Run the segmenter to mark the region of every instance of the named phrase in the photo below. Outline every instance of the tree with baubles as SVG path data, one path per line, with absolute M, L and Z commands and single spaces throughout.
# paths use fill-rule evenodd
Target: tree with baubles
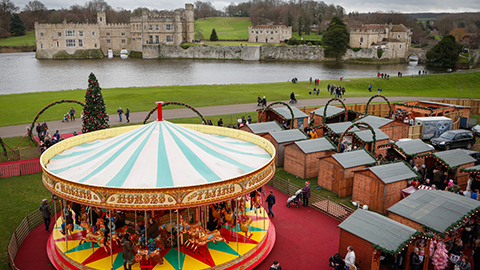
M 90 73 L 88 81 L 88 88 L 85 95 L 85 103 L 83 121 L 82 129 L 82 133 L 85 133 L 98 130 L 105 129 L 109 128 L 108 119 L 108 115 L 106 111 L 106 107 L 102 93 L 97 79 L 93 73 Z

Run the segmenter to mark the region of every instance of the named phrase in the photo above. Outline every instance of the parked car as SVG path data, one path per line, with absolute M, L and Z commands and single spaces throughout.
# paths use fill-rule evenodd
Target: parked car
M 444 150 L 448 150 L 454 148 L 464 148 L 471 149 L 474 144 L 475 144 L 476 140 L 475 134 L 469 130 L 465 130 L 459 129 L 457 130 L 452 130 L 444 132 L 443 134 L 436 138 L 431 139 L 431 144 L 436 148 Z
M 480 124 L 476 125 L 472 128 L 472 130 L 475 134 L 476 136 L 480 136 Z
M 465 149 L 461 149 L 462 151 L 466 153 L 478 161 L 475 162 L 475 165 L 479 165 L 480 163 L 480 152 L 472 150 Z

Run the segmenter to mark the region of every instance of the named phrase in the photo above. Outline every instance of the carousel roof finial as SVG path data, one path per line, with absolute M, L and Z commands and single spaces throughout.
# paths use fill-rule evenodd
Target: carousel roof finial
M 162 109 L 162 105 L 165 103 L 162 101 L 158 101 L 160 102 L 156 102 L 157 106 L 157 112 L 158 116 L 157 120 L 159 121 L 163 121 L 164 120 L 163 118 Z

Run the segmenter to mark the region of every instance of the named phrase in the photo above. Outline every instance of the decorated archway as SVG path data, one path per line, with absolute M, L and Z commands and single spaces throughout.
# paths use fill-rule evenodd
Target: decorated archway
M 199 111 L 193 107 L 185 103 L 173 101 L 171 102 L 166 102 L 162 104 L 162 107 L 169 105 L 177 105 L 184 106 L 188 108 L 194 112 L 202 119 L 203 123 L 207 124 L 207 121 Z M 150 111 L 147 115 L 143 122 L 144 125 L 148 120 L 151 115 L 157 110 L 157 107 L 156 107 Z
M 289 110 L 291 114 L 291 117 L 290 122 L 291 120 L 290 126 L 294 125 L 293 124 L 294 116 L 293 110 L 289 107 L 291 106 L 284 102 L 278 101 L 270 104 L 264 109 L 263 110 L 258 119 L 259 124 L 262 121 L 263 115 L 266 111 L 274 105 L 279 104 L 285 105 Z
M 52 103 L 51 103 L 38 112 L 31 124 L 30 128 L 29 135 L 30 140 L 34 140 L 32 138 L 32 132 L 35 127 L 35 124 L 41 114 L 43 114 L 46 110 L 55 105 L 65 103 L 75 103 L 80 105 L 83 107 L 86 105 L 82 102 L 75 100 L 60 100 Z
M 347 110 L 346 106 L 342 100 L 338 98 L 331 98 L 326 104 L 324 110 L 322 120 L 322 124 L 324 124 L 326 120 L 326 115 L 328 106 L 332 101 L 336 100 L 340 102 L 344 108 L 345 112 L 344 121 L 348 120 L 347 119 L 348 108 Z
M 384 99 L 387 103 L 389 107 L 389 112 L 388 117 L 390 118 L 392 115 L 392 109 L 391 105 L 389 101 L 385 96 L 381 95 L 375 95 L 371 97 L 368 101 L 366 105 L 365 114 L 366 115 L 368 115 L 368 109 L 371 101 L 375 98 L 380 97 Z
M 372 149 L 372 153 L 373 155 L 375 151 L 376 141 L 376 135 L 373 127 L 367 123 L 365 122 L 356 122 L 349 126 L 342 134 L 339 139 L 338 145 L 337 148 L 337 152 L 341 151 L 340 150 L 340 146 L 343 140 L 344 136 L 346 136 L 353 127 L 357 127 L 361 126 L 366 127 L 372 132 L 373 142 Z

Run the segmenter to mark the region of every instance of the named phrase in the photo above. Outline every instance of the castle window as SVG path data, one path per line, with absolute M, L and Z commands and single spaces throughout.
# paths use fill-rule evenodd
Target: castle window
M 78 45 L 79 47 L 83 47 L 83 40 L 81 39 L 78 40 Z
M 92 32 L 92 37 L 96 36 L 95 35 L 95 32 Z
M 43 49 L 43 44 L 41 42 L 40 45 L 41 49 Z
M 398 38 L 400 38 L 400 34 L 399 33 Z
M 85 36 L 84 35 L 84 31 L 83 30 L 79 30 L 78 32 L 78 36 L 81 37 Z
M 57 49 L 59 46 L 59 41 L 57 41 L 56 43 Z
M 278 33 L 278 31 L 275 31 L 275 33 Z
M 256 34 L 258 34 L 258 31 L 256 31 Z
M 132 38 L 133 41 L 135 41 L 135 38 Z
M 100 17 L 99 20 L 102 21 L 102 17 Z
M 166 35 L 165 38 L 166 38 L 166 42 L 173 42 L 173 35 Z
M 43 31 L 42 33 L 41 31 L 40 36 L 43 37 L 44 35 Z
M 149 25 L 149 30 L 153 30 L 153 25 Z
M 159 24 L 155 25 L 155 30 L 158 31 L 159 29 L 159 25 L 157 25 Z
M 125 32 L 122 32 L 121 35 L 123 37 L 125 37 Z
M 75 39 L 66 39 L 66 47 L 75 47 Z
M 169 31 L 167 30 L 173 30 L 173 24 L 165 24 L 165 30 Z
M 263 33 L 263 31 L 260 31 L 260 33 Z
M 158 45 L 159 41 L 159 35 L 155 35 L 155 43 L 157 43 Z
M 137 23 L 136 28 L 137 31 L 139 29 L 139 25 Z
M 132 25 L 132 31 L 136 30 L 135 29 L 135 25 Z
M 399 45 L 400 50 L 402 47 L 402 45 Z
M 360 43 L 364 42 L 363 41 L 363 37 L 360 38 Z
M 123 38 L 121 41 L 122 44 L 125 44 L 126 42 L 125 38 L 124 40 Z
M 149 43 L 152 44 L 153 42 L 153 35 L 149 35 Z
M 106 41 L 107 44 L 110 44 L 111 42 L 110 38 L 109 40 L 108 38 Z
M 108 31 L 106 34 L 107 37 L 110 37 L 110 33 Z
M 97 43 L 95 43 L 94 45 L 95 49 L 97 47 Z
M 252 35 L 254 32 L 255 31 L 251 31 Z
M 62 36 L 62 32 L 57 32 L 58 37 L 61 37 Z
M 68 37 L 74 37 L 75 35 L 75 30 L 65 30 L 65 36 Z

